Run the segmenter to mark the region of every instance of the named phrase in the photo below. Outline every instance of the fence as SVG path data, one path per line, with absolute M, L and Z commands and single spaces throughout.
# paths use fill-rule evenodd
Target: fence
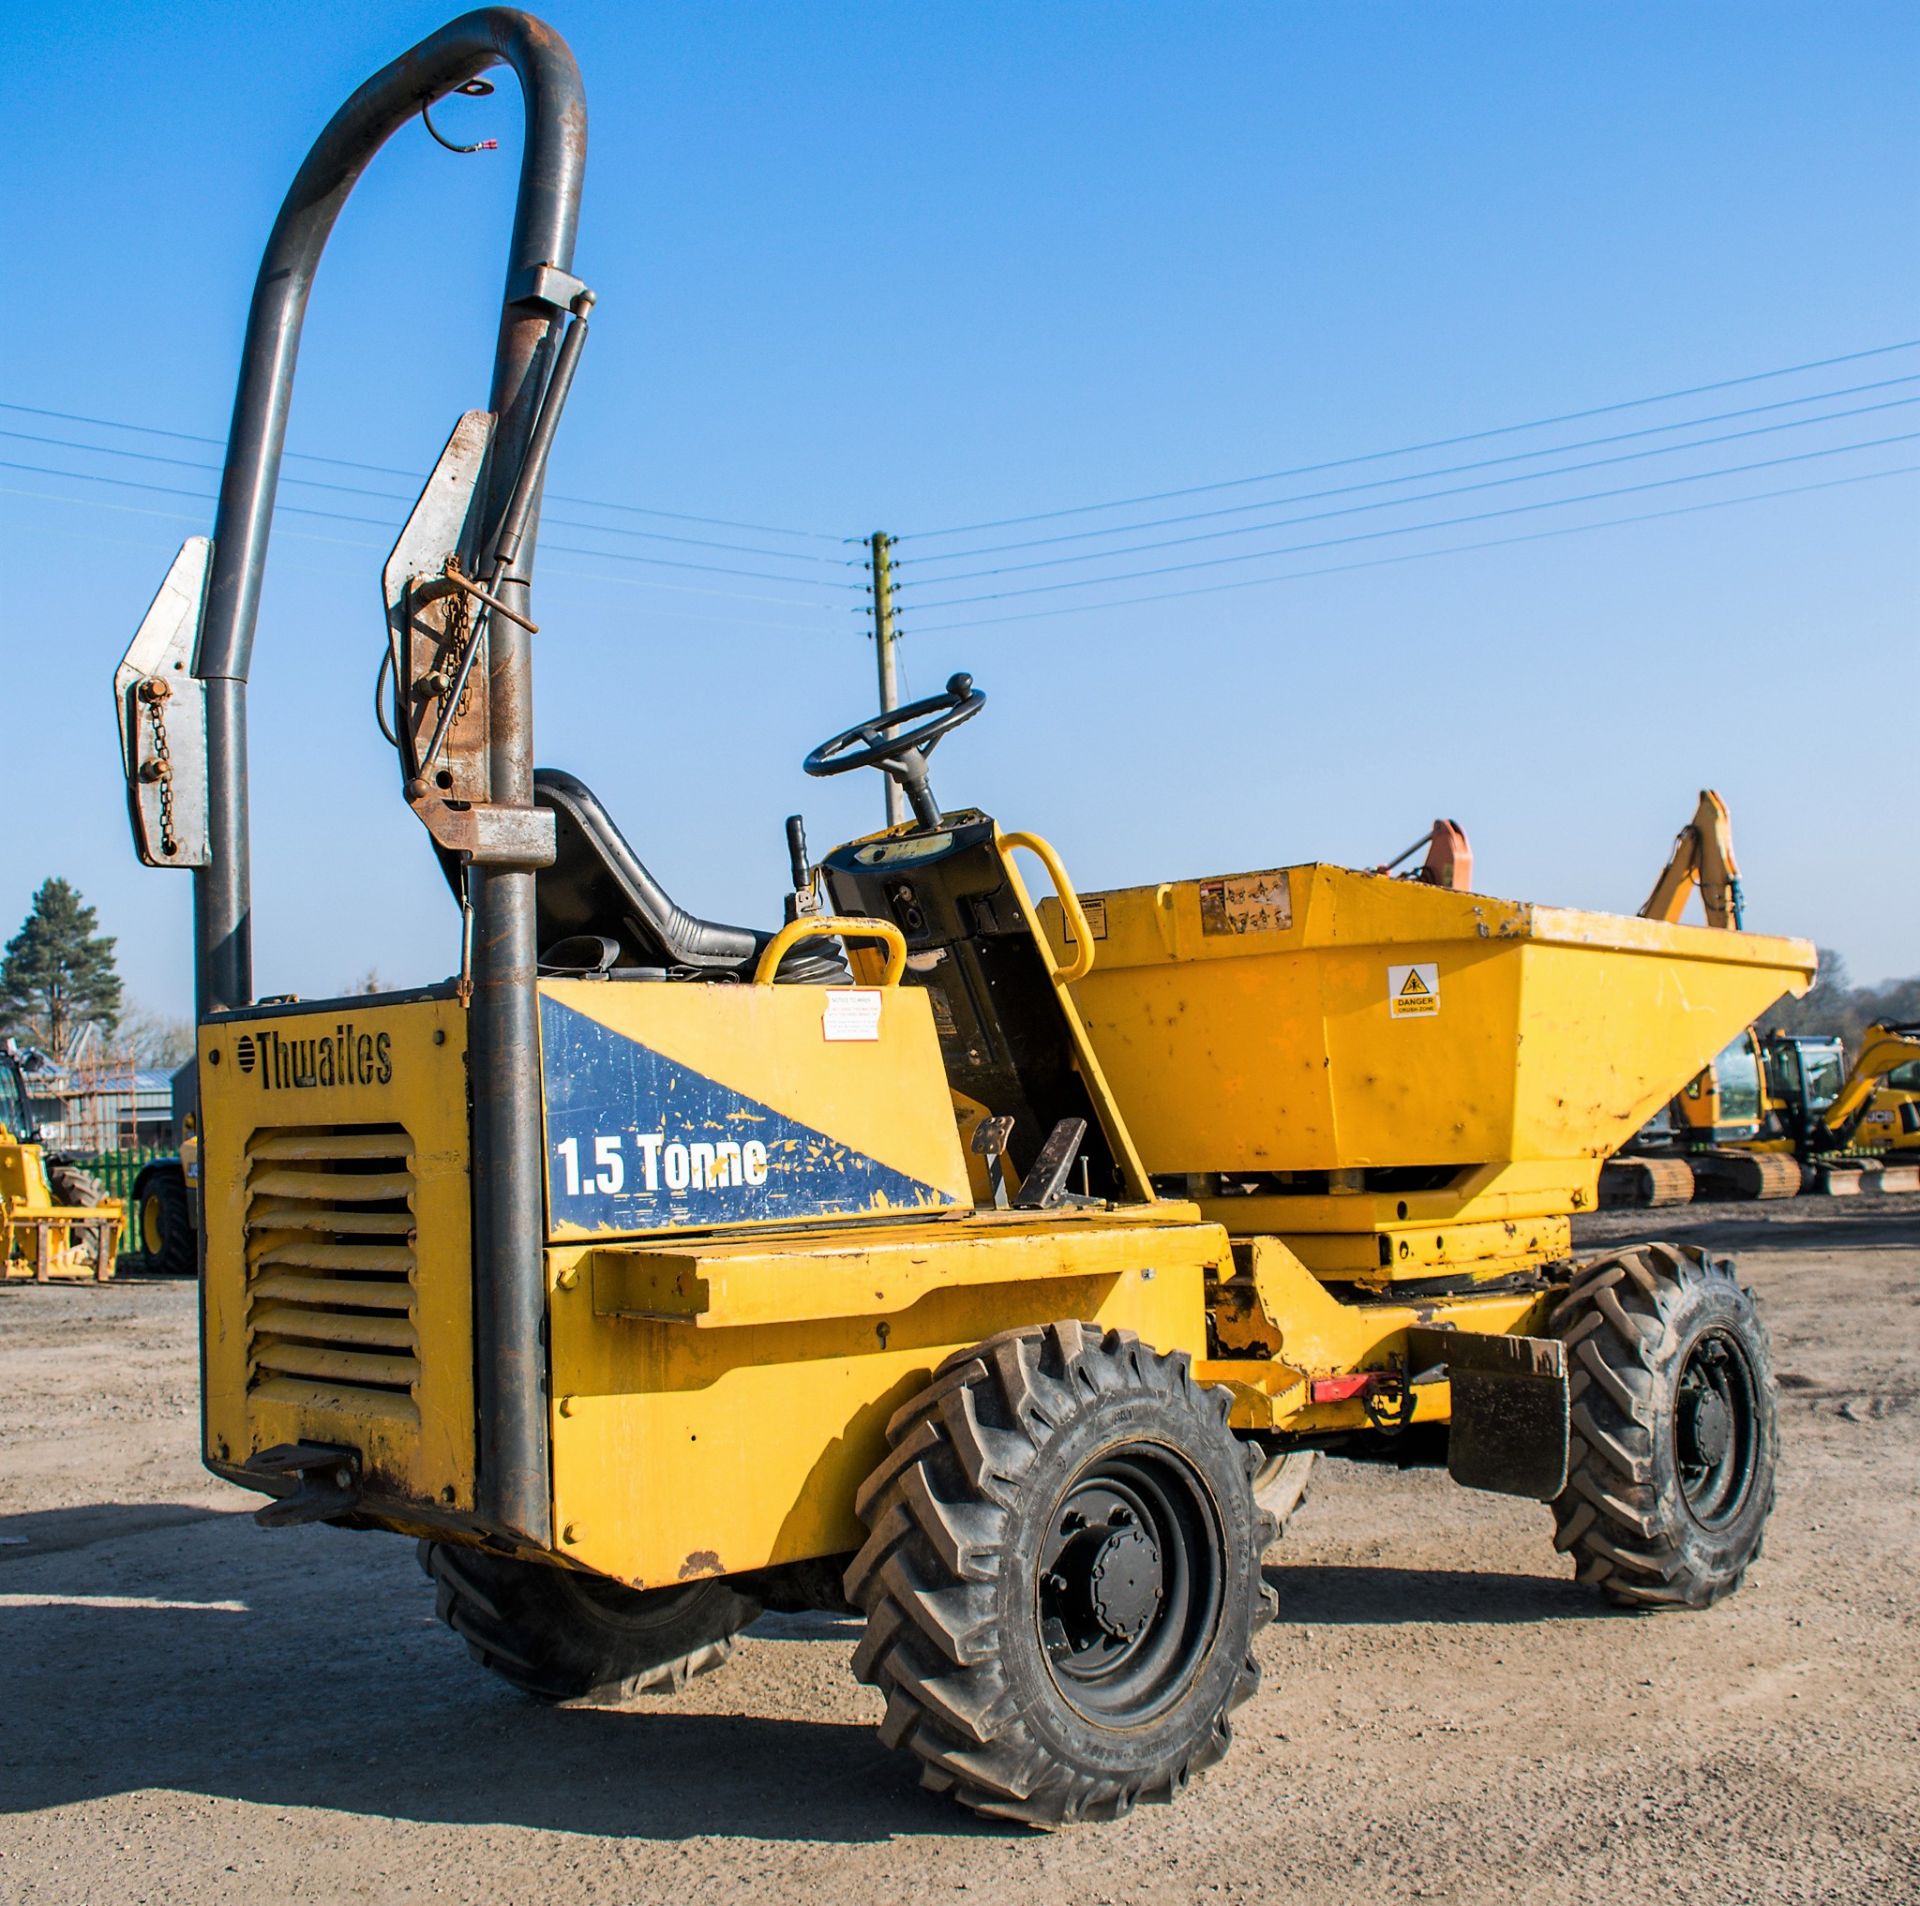
M 156 1147 L 122 1149 L 82 1156 L 76 1161 L 101 1181 L 108 1195 L 123 1200 L 131 1199 L 134 1184 L 140 1171 L 153 1160 L 172 1155 L 168 1150 Z M 135 1221 L 135 1214 L 129 1212 L 130 1231 Z

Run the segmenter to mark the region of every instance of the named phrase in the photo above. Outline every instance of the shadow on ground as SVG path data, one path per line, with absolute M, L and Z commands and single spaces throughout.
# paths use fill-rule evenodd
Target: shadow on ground
M 693 1704 L 753 1707 L 752 1650 L 696 1684 L 696 1693 L 620 1712 L 548 1708 L 518 1695 L 473 1663 L 433 1616 L 432 1593 L 401 1541 L 323 1529 L 261 1533 L 244 1514 L 99 1505 L 6 1518 L 0 1532 L 29 1535 L 26 1548 L 0 1548 L 0 1648 L 10 1686 L 0 1710 L 0 1816 L 151 1788 L 429 1823 L 510 1825 L 549 1831 L 679 1841 L 695 1835 L 831 1843 L 1004 1832 L 919 1789 L 909 1760 L 881 1747 L 870 1723 L 693 1711 Z M 779 1617 L 760 1632 L 776 1642 L 852 1646 L 855 1624 L 826 1617 Z
M 0 1570 L 7 1564 L 220 1518 L 235 1513 L 180 1504 L 111 1503 L 0 1515 Z
M 1504 1624 L 1601 1617 L 1607 1610 L 1593 1594 L 1568 1580 L 1509 1573 L 1480 1573 L 1464 1570 L 1270 1565 L 1264 1573 L 1280 1597 L 1279 1621 L 1311 1625 Z
M 1617 1243 L 1629 1235 L 1734 1252 L 1854 1250 L 1880 1248 L 1911 1248 L 1920 1241 L 1920 1199 L 1901 1196 L 1831 1200 L 1811 1197 L 1777 1202 L 1721 1202 L 1641 1210 L 1615 1209 L 1573 1221 L 1576 1252 L 1586 1254 Z

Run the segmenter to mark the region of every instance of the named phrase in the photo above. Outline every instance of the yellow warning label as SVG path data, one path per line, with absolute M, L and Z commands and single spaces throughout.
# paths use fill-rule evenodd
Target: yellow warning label
M 1105 896 L 1089 895 L 1081 898 L 1082 909 L 1087 920 L 1091 937 L 1095 942 L 1104 941 L 1108 935 L 1106 901 Z M 1063 908 L 1061 930 L 1064 944 L 1074 945 L 1074 936 Z
M 1388 994 L 1391 1017 L 1436 1017 L 1440 1003 L 1440 984 L 1436 963 L 1417 963 L 1405 965 L 1390 965 L 1388 971 Z

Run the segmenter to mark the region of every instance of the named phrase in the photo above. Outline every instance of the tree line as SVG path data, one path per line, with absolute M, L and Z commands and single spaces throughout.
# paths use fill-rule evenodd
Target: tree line
M 41 883 L 22 926 L 0 953 L 0 1036 L 37 1049 L 59 1064 L 70 1060 L 87 1026 L 98 1026 L 110 1051 L 129 1053 L 141 1065 L 170 1070 L 192 1053 L 192 1025 L 154 1015 L 127 1001 L 115 958 L 115 937 L 99 933 L 97 914 L 70 882 L 56 876 Z

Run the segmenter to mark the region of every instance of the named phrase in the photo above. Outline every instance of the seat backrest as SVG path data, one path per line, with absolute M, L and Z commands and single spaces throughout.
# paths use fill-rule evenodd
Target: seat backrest
M 751 930 L 703 920 L 678 907 L 640 860 L 595 794 L 577 776 L 545 767 L 535 771 L 534 801 L 555 814 L 557 841 L 556 862 L 536 876 L 537 944 L 542 953 L 564 940 L 595 934 L 618 941 L 618 967 L 735 970 L 750 966 L 765 938 Z
M 1024 1179 L 1062 1119 L 1083 1120 L 1086 1188 L 1100 1198 L 1128 1196 L 1115 1140 L 1081 1071 L 1060 996 L 1051 977 L 1052 957 L 1020 908 L 991 818 L 970 811 L 944 816 L 940 829 L 847 844 L 830 854 L 821 866 L 836 911 L 894 920 L 907 942 L 908 960 L 902 984 L 927 990 L 951 1089 L 992 1116 L 1013 1118 L 1007 1154 Z

